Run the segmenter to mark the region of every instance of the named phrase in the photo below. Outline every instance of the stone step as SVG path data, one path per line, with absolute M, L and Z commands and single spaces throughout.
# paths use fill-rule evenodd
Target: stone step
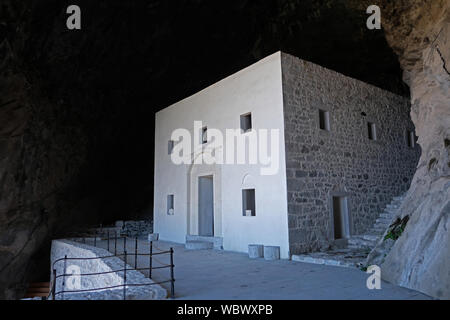
M 375 231 L 375 233 L 380 233 L 380 236 L 386 229 L 387 231 L 388 225 L 376 225 L 371 228 L 372 231 Z
M 307 263 L 317 264 L 334 266 L 347 267 L 356 267 L 355 264 L 346 262 L 344 261 L 340 261 L 332 259 L 321 258 L 317 258 L 306 255 L 293 255 L 292 257 L 292 261 Z
M 363 244 L 349 244 L 348 247 L 348 249 L 365 249 L 370 251 L 370 250 L 374 247 L 369 245 Z
M 380 222 L 381 223 L 390 223 L 392 220 L 393 216 L 391 217 L 378 217 L 375 222 L 376 223 Z
M 386 219 L 390 219 L 393 218 L 393 214 L 391 213 L 384 212 L 380 214 L 379 217 L 380 218 Z
M 378 235 L 374 235 L 370 234 L 366 233 L 368 234 L 358 235 L 353 236 L 348 240 L 353 239 L 359 239 L 371 241 L 378 241 L 379 236 Z
M 213 248 L 216 249 L 220 250 L 223 249 L 223 238 L 221 237 L 200 236 L 198 235 L 186 235 L 186 242 L 191 241 L 198 241 L 209 242 L 213 244 Z
M 186 241 L 185 248 L 188 250 L 198 250 L 213 249 L 214 245 L 214 243 L 212 242 L 205 241 L 189 240 L 191 241 Z
M 391 224 L 390 223 L 389 221 L 380 221 L 376 222 L 373 226 L 375 227 L 378 226 L 383 227 L 387 227 Z
M 365 240 L 361 239 L 357 239 L 350 241 L 349 239 L 348 246 L 350 248 L 372 248 L 375 246 L 376 242 L 374 241 Z
M 29 286 L 24 298 L 46 297 L 49 295 L 50 289 L 50 282 L 39 282 L 35 283 L 31 283 Z
M 366 239 L 362 237 L 351 237 L 353 238 L 349 238 L 348 241 L 349 244 L 360 243 L 373 243 L 377 241 L 373 239 Z
M 348 249 L 357 250 L 367 250 L 369 253 L 370 251 L 373 247 L 365 245 L 348 245 Z
M 359 266 L 363 262 L 367 256 L 367 250 L 363 249 L 346 249 L 344 250 L 334 250 L 323 252 L 318 252 L 306 254 L 300 254 L 292 256 L 292 260 L 298 262 L 318 264 L 333 266 L 346 267 L 350 267 L 354 268 Z
M 371 236 L 377 239 L 376 241 L 379 242 L 377 241 L 381 238 L 382 234 L 376 233 L 374 233 L 369 230 L 366 235 L 369 236 Z
M 378 224 L 376 223 L 386 224 L 390 224 L 392 220 L 393 219 L 387 218 L 377 218 L 375 223 Z
M 383 234 L 385 230 L 386 229 L 370 229 L 368 232 L 369 234 L 376 235 L 379 237 L 381 237 Z
M 375 223 L 372 228 L 378 229 L 382 229 L 384 230 L 388 228 L 390 224 L 388 223 Z
M 384 213 L 388 213 L 389 214 L 394 215 L 398 212 L 398 208 L 388 208 L 386 207 L 384 211 Z
M 391 209 L 395 210 L 399 208 L 399 206 L 395 204 L 387 204 L 386 207 L 387 209 Z
M 371 234 L 376 234 L 380 237 L 385 233 L 383 232 L 387 229 L 382 228 L 378 229 L 373 228 L 367 232 Z

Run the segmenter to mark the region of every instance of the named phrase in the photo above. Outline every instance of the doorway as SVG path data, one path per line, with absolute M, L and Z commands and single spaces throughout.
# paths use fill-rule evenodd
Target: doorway
M 333 213 L 334 235 L 334 240 L 349 238 L 350 236 L 350 225 L 349 221 L 348 202 L 347 197 L 343 196 L 333 196 Z
M 214 236 L 214 206 L 213 183 L 213 176 L 205 176 L 199 177 L 198 186 L 198 201 L 199 205 L 198 206 L 199 210 L 198 215 L 198 222 L 199 230 L 198 234 L 201 236 Z

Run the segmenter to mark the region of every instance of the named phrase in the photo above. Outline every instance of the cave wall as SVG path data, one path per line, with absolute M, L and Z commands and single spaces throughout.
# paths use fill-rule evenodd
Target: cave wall
M 3 41 L 0 46 L 0 85 L 2 92 L 0 100 L 0 213 L 0 287 L 4 289 L 0 298 L 11 298 L 15 296 L 17 290 L 22 291 L 23 277 L 30 272 L 33 266 L 28 263 L 30 256 L 36 253 L 48 235 L 52 222 L 56 216 L 47 214 L 56 209 L 58 193 L 70 177 L 65 170 L 77 170 L 72 164 L 77 160 L 66 152 L 60 152 L 66 143 L 70 143 L 68 134 L 63 136 L 54 133 L 56 129 L 53 117 L 45 119 L 42 112 L 36 112 L 36 104 L 52 114 L 51 105 L 36 93 L 27 79 L 26 75 L 20 72 L 10 45 L 7 41 Z M 10 282 L 18 285 L 9 288 Z M 81 139 L 74 143 L 79 144 Z
M 120 68 L 112 69 L 112 65 L 125 57 L 106 59 L 101 55 L 110 50 L 114 39 L 107 41 L 103 50 L 86 44 L 87 39 L 100 41 L 103 29 L 99 28 L 94 34 L 79 34 L 71 37 L 65 32 L 65 17 L 64 6 L 54 6 L 58 1 L 1 1 L 0 48 L 0 299 L 20 299 L 29 281 L 48 281 L 50 241 L 78 228 L 112 222 L 117 219 L 151 218 L 152 180 L 152 137 L 153 131 L 152 110 L 140 109 L 141 105 L 134 104 L 133 92 L 122 89 L 127 78 Z M 92 67 L 98 60 L 104 61 L 93 72 Z
M 388 245 L 382 240 L 369 256 L 368 264 L 382 264 L 382 278 L 396 284 L 418 290 L 437 298 L 450 299 L 450 120 L 450 2 L 445 0 L 415 0 L 413 1 L 397 1 L 393 4 L 385 4 L 383 8 L 384 16 L 383 25 L 386 31 L 387 40 L 397 54 L 404 72 L 404 78 L 411 90 L 411 118 L 415 125 L 419 143 L 422 149 L 422 154 L 409 191 L 399 210 L 399 218 L 409 216 L 409 222 L 399 239 L 393 245 Z
M 72 1 L 60 0 L 0 0 L 0 298 L 19 298 L 26 282 L 40 277 L 40 269 L 46 273 L 50 239 L 62 234 L 74 226 L 113 221 L 120 218 L 151 217 L 152 196 L 154 112 L 197 91 L 274 52 L 280 50 L 402 95 L 408 95 L 409 91 L 402 81 L 398 60 L 386 41 L 383 30 L 368 31 L 365 24 L 367 17 L 365 10 L 372 0 L 321 0 L 235 1 L 224 5 L 218 2 L 181 0 L 174 5 L 170 1 L 126 0 L 78 0 L 82 10 L 82 31 L 69 33 L 65 26 L 65 10 Z M 393 46 L 400 57 L 402 48 Z

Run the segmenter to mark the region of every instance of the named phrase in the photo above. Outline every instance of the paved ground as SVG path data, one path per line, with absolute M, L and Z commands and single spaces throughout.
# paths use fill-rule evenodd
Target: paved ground
M 430 298 L 418 292 L 383 282 L 381 290 L 370 290 L 366 288 L 366 280 L 369 275 L 357 269 L 311 264 L 286 260 L 272 261 L 267 261 L 263 259 L 251 260 L 244 254 L 224 251 L 208 250 L 191 251 L 185 250 L 183 245 L 158 241 L 153 244 L 164 251 L 174 247 L 175 279 L 176 299 L 428 299 Z M 169 275 L 169 269 L 162 269 L 153 271 L 153 280 L 160 281 L 167 279 Z M 148 252 L 149 246 L 147 240 L 138 240 L 139 252 Z M 138 260 L 138 267 L 149 267 L 148 256 L 141 256 Z M 134 252 L 134 239 L 127 239 L 127 252 Z M 162 255 L 155 258 L 163 263 L 169 263 L 168 256 Z M 119 242 L 117 251 L 121 251 L 124 242 Z M 130 265 L 134 266 L 134 257 L 127 260 Z M 110 251 L 114 251 L 114 245 L 110 243 Z M 106 248 L 105 242 L 101 241 L 100 246 Z M 154 266 L 158 265 L 154 259 Z M 163 286 L 168 289 L 168 285 Z

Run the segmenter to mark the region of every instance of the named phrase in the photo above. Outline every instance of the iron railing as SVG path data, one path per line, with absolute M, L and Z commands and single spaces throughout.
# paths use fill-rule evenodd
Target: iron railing
M 89 292 L 112 289 L 123 288 L 123 299 L 126 300 L 126 291 L 127 287 L 133 287 L 157 285 L 166 283 L 170 283 L 170 296 L 173 298 L 175 294 L 174 282 L 175 284 L 173 256 L 174 252 L 172 247 L 168 250 L 162 250 L 153 245 L 151 240 L 148 253 L 138 253 L 138 237 L 135 238 L 134 253 L 128 253 L 126 249 L 127 241 L 127 237 L 122 236 L 111 238 L 108 230 L 107 237 L 107 250 L 110 251 L 110 241 L 114 240 L 114 254 L 109 256 L 80 258 L 74 257 L 66 257 L 55 260 L 52 265 L 52 270 L 53 274 L 49 296 L 49 299 L 55 300 L 57 295 L 64 297 L 64 293 L 76 293 Z M 87 273 L 76 274 L 82 281 L 82 277 L 116 273 L 123 272 L 123 284 L 111 286 L 86 289 L 72 290 L 65 290 L 65 281 L 66 277 L 73 276 L 73 274 L 67 274 L 67 261 L 75 260 L 80 261 L 104 259 L 109 259 L 115 257 L 123 257 L 124 267 L 120 269 L 103 272 Z M 168 280 L 149 283 L 127 283 L 127 271 L 133 270 L 138 271 L 143 271 L 148 270 L 148 278 L 152 279 L 153 270 L 170 268 L 170 272 Z M 138 256 L 149 256 L 149 263 L 148 267 L 138 267 Z M 157 255 L 169 255 L 170 263 L 163 263 L 154 257 Z M 64 265 L 62 274 L 58 274 L 55 267 L 56 263 L 63 261 Z M 127 258 L 134 255 L 134 269 L 127 268 Z M 119 239 L 123 239 L 123 253 L 117 254 L 117 244 Z M 56 281 L 62 277 L 62 290 L 56 291 Z M 78 237 L 77 241 L 86 243 L 86 236 Z M 97 237 L 94 235 L 94 246 L 97 246 Z M 160 265 L 153 266 L 153 259 Z M 155 253 L 154 249 L 158 250 Z

